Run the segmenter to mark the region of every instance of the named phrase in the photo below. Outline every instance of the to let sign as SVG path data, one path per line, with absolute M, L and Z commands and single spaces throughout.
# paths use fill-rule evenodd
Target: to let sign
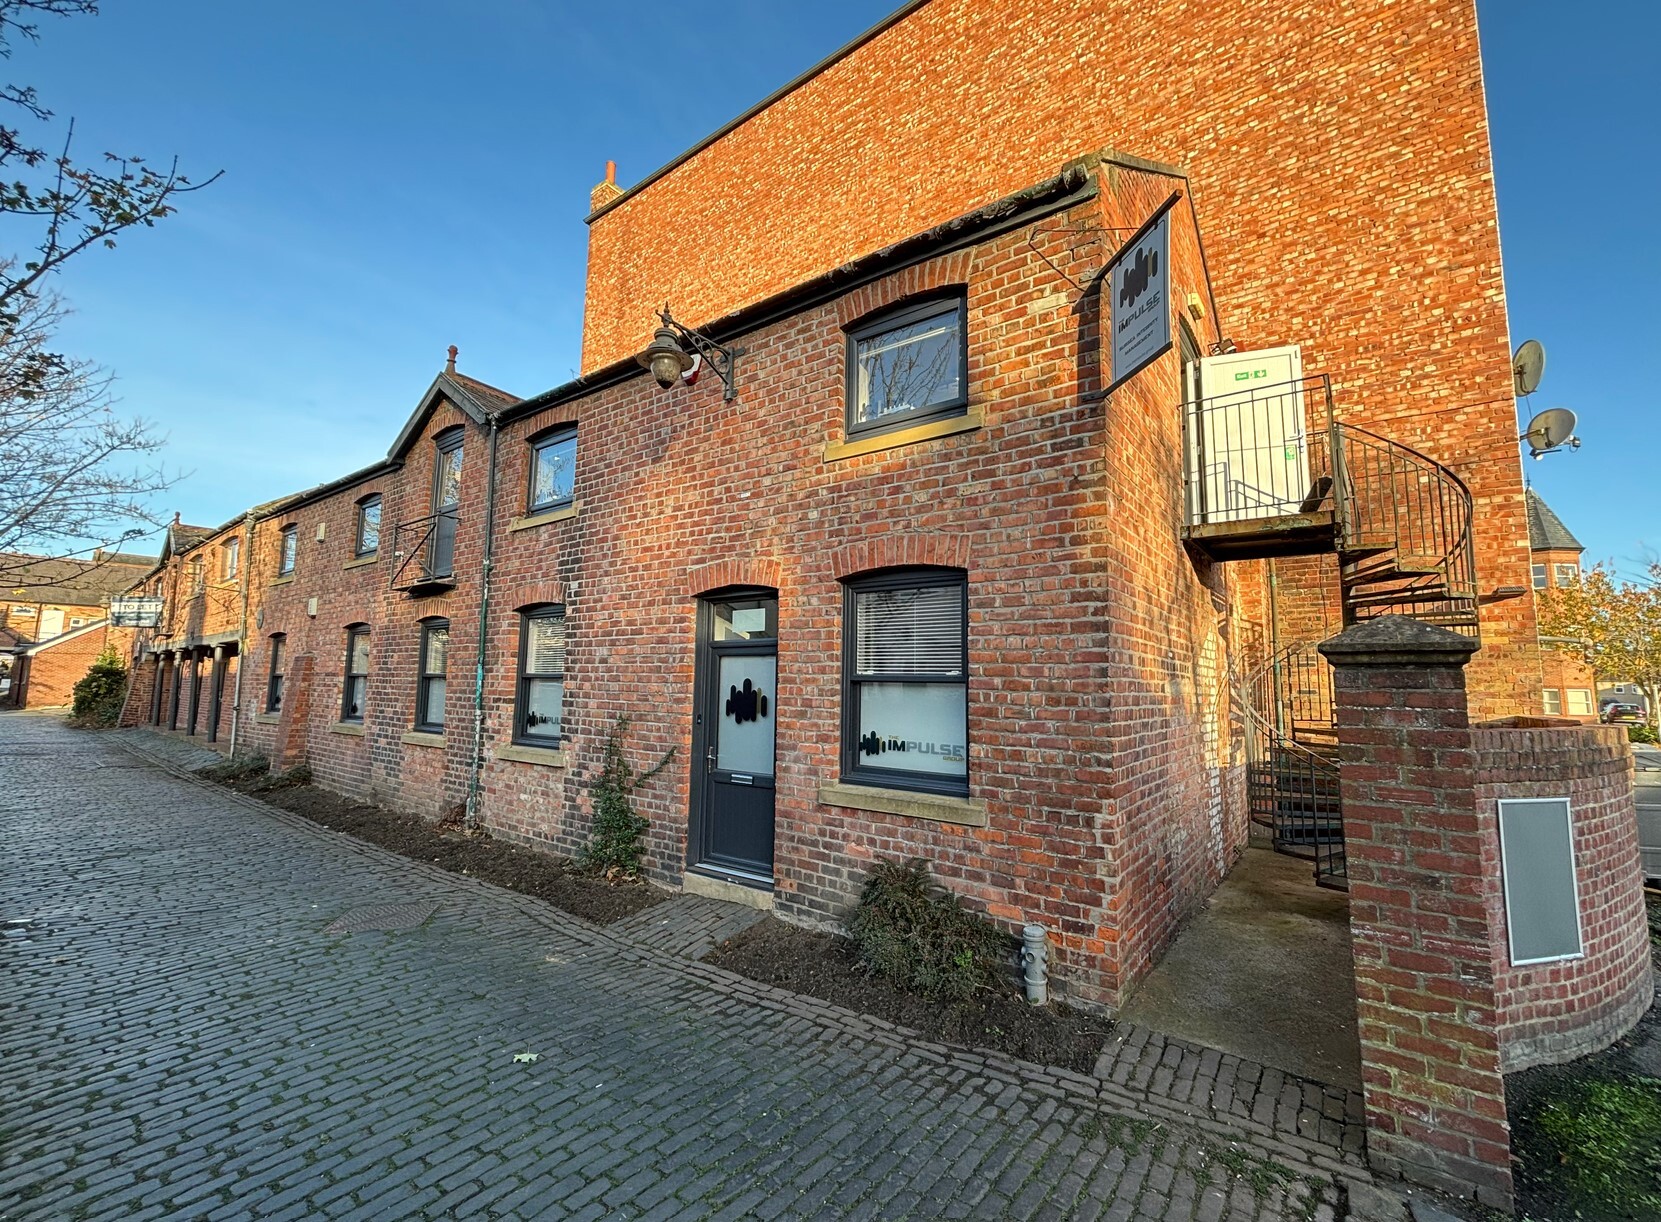
M 1167 200 L 1109 262 L 1111 383 L 1109 393 L 1171 349 L 1173 344 L 1171 312 L 1169 306 L 1169 221 L 1171 209 L 1181 197 L 1180 191 Z
M 163 605 L 162 597 L 132 596 L 128 597 L 113 597 L 110 602 L 109 622 L 112 627 L 133 628 L 158 627 Z

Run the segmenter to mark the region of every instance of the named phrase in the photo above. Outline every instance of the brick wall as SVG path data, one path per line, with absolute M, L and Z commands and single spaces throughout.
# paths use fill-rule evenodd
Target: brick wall
M 1496 878 L 1487 895 L 1491 926 L 1496 931 L 1495 974 L 1502 1066 L 1508 1071 L 1543 1063 L 1559 1063 L 1604 1047 L 1631 1028 L 1654 999 L 1650 945 L 1640 865 L 1631 753 L 1623 727 L 1572 727 L 1566 724 L 1529 724 L 1478 727 L 1474 732 L 1477 802 L 1493 806 L 1499 798 L 1567 797 L 1571 804 L 1574 849 L 1584 946 L 1583 957 L 1556 963 L 1517 967 L 1510 965 L 1505 930 L 1504 894 Z
M 104 648 L 107 636 L 102 626 L 35 649 L 28 655 L 20 707 L 37 708 L 65 707 L 72 703 L 73 687 L 83 677 Z
M 980 0 L 932 0 L 636 193 L 600 192 L 590 232 L 583 366 L 589 372 L 644 348 L 662 301 L 696 326 L 1026 186 L 1069 158 L 1112 144 L 1189 170 L 1225 330 L 1244 348 L 1301 342 L 1306 369 L 1333 376 L 1340 417 L 1416 447 L 1452 467 L 1473 489 L 1481 587 L 1529 586 L 1529 556 L 1475 10 L 1471 0 L 1290 6 L 1258 0 L 1149 6 L 1128 0 L 1037 0 L 997 13 Z M 1538 658 L 1531 596 L 1483 607 L 1484 651 L 1469 668 L 1474 709 L 1480 717 L 1538 711 Z M 1310 598 L 1330 598 L 1330 581 L 1310 590 Z

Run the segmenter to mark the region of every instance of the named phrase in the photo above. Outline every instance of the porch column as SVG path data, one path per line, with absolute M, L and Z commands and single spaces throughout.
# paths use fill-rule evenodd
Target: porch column
M 168 729 L 174 731 L 178 728 L 179 709 L 182 683 L 182 662 L 181 651 L 176 650 L 172 653 L 171 697 L 169 709 Z
M 149 712 L 149 724 L 154 727 L 159 727 L 161 722 L 161 711 L 165 694 L 164 687 L 165 679 L 164 654 L 158 653 L 153 656 L 154 673 Z
M 223 644 L 212 647 L 212 674 L 207 738 L 210 743 L 217 742 L 224 685 L 224 674 L 226 658 L 226 648 Z
M 187 725 L 187 735 L 194 736 L 197 731 L 198 717 L 201 689 L 201 679 L 200 666 L 202 653 L 199 648 L 193 647 L 189 652 L 189 701 Z
M 1333 666 L 1343 814 L 1369 1159 L 1375 1169 L 1509 1211 L 1514 1203 L 1509 1130 L 1499 1052 L 1492 923 L 1485 901 L 1486 879 L 1498 871 L 1497 825 L 1475 798 L 1475 759 L 1463 669 L 1479 645 L 1472 639 L 1404 617 L 1386 616 L 1357 625 L 1318 646 Z

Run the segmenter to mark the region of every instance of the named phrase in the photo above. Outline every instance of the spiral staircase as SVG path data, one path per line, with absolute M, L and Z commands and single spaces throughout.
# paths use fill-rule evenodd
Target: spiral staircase
M 1367 430 L 1334 420 L 1330 381 L 1319 374 L 1298 381 L 1185 403 L 1189 544 L 1219 561 L 1333 554 L 1337 565 L 1336 606 L 1345 627 L 1384 615 L 1406 616 L 1471 636 L 1479 635 L 1470 491 L 1453 472 L 1423 453 Z M 1347 887 L 1331 667 L 1315 649 L 1319 638 L 1280 643 L 1247 679 L 1248 797 L 1252 819 L 1268 829 L 1276 850 L 1312 859 L 1317 883 Z

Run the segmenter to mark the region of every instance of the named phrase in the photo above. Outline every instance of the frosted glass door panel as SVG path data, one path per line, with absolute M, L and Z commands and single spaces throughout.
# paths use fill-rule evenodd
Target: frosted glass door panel
M 771 777 L 774 771 L 775 723 L 774 697 L 777 666 L 776 656 L 725 656 L 719 659 L 719 673 L 716 767 L 721 770 L 759 777 Z

